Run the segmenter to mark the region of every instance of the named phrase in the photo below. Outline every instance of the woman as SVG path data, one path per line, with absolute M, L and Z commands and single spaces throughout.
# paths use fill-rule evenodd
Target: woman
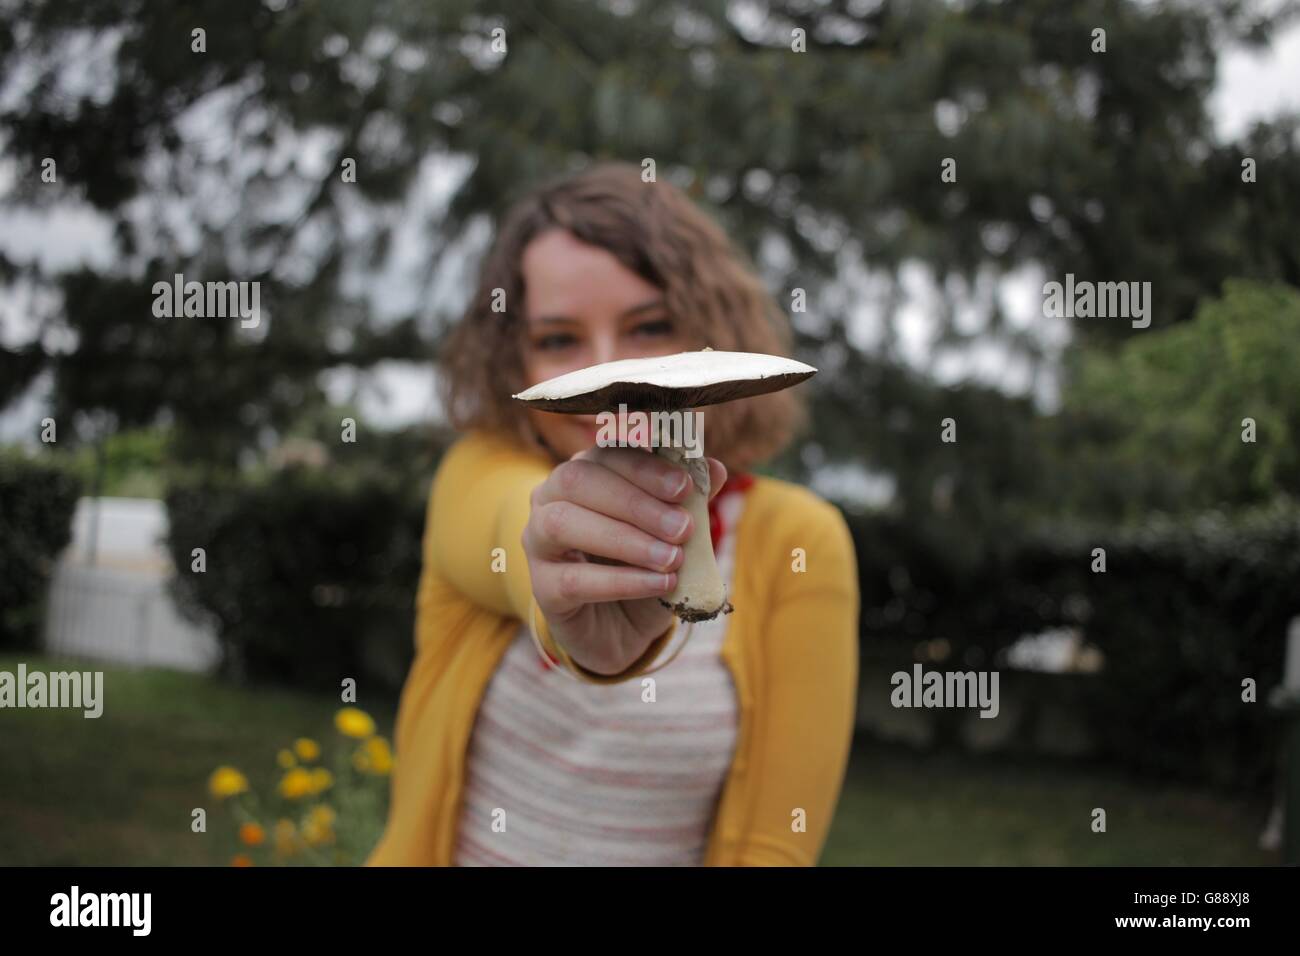
M 509 398 L 533 383 L 600 362 L 704 348 L 787 354 L 789 323 L 718 227 L 669 183 L 644 182 L 635 166 L 603 163 L 534 191 L 509 211 L 484 265 L 477 294 L 442 351 L 445 404 L 462 437 L 446 452 L 432 484 L 417 605 L 416 655 L 401 697 L 395 733 L 396 757 L 389 821 L 369 865 L 815 865 L 841 788 L 852 732 L 856 693 L 858 591 L 852 542 L 839 511 L 803 488 L 747 471 L 788 444 L 801 415 L 798 388 L 703 410 L 712 479 L 711 528 L 691 528 L 681 474 L 644 449 L 596 447 L 596 419 L 524 409 Z M 679 626 L 658 599 L 672 590 L 684 543 L 694 533 L 712 534 L 734 612 L 708 622 Z

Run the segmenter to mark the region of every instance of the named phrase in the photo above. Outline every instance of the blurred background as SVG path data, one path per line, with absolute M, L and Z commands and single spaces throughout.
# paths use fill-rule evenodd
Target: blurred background
M 62 2 L 0 1 L 0 669 L 103 669 L 106 705 L 98 721 L 74 711 L 0 710 L 0 864 L 356 862 L 383 823 L 384 749 L 410 653 L 426 486 L 451 435 L 435 399 L 432 355 L 467 301 L 496 216 L 535 181 L 599 158 L 647 160 L 717 217 L 753 260 L 798 329 L 798 357 L 814 364 L 812 430 L 766 471 L 807 484 L 843 508 L 855 536 L 861 577 L 861 688 L 854 755 L 824 864 L 1268 864 L 1282 861 L 1285 778 L 1300 658 L 1300 62 L 1300 20 L 1287 2 L 671 0 Z M 915 665 L 1000 671 L 1001 714 L 892 708 L 890 674 Z M 1151 283 L 1151 323 L 1045 315 L 1045 283 L 1076 279 Z M 155 316 L 153 283 L 185 280 L 260 282 L 260 321 Z M 341 675 L 356 681 L 358 716 L 338 717 Z M 334 776 L 305 790 L 285 780 L 329 765 Z M 1093 808 L 1107 809 L 1107 832 L 1092 831 Z M 210 811 L 206 832 L 194 832 L 192 809 Z

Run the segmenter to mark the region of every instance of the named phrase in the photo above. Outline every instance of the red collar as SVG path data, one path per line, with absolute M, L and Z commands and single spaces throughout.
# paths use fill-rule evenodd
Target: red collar
M 721 490 L 709 503 L 708 509 L 709 513 L 711 537 L 715 551 L 719 547 L 725 530 L 723 521 L 717 507 L 718 501 L 725 495 L 736 493 L 745 493 L 754 483 L 755 479 L 750 473 L 736 472 L 729 475 Z

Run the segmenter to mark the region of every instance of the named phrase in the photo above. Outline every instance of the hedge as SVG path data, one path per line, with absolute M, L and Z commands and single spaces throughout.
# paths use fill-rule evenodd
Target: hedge
M 54 461 L 29 459 L 13 453 L 0 454 L 0 646 L 33 650 L 38 643 L 45 598 L 56 557 L 70 541 L 72 521 L 80 491 L 80 482 L 71 470 Z
M 1104 670 L 1082 684 L 1081 703 L 1090 732 L 1106 761 L 1160 777 L 1202 780 L 1232 787 L 1257 788 L 1271 780 L 1276 770 L 1280 724 L 1267 705 L 1268 693 L 1281 682 L 1286 631 L 1291 618 L 1300 614 L 1300 509 L 1284 504 L 1230 515 L 1213 511 L 1182 521 L 1159 517 L 1125 528 L 1057 526 L 993 536 L 978 561 L 951 558 L 930 535 L 888 519 L 851 519 L 863 587 L 863 653 L 909 663 L 918 640 L 946 638 L 955 668 L 997 667 L 998 653 L 1022 635 L 1060 626 L 1076 626 L 1105 656 Z M 1256 702 L 1243 702 L 1243 679 L 1255 681 Z M 1095 548 L 1105 549 L 1106 571 L 1093 571 Z
M 254 479 L 212 478 L 173 482 L 165 496 L 169 517 L 168 547 L 178 570 L 174 587 L 180 607 L 192 619 L 214 621 L 224 653 L 223 670 L 232 677 L 337 691 L 343 678 L 355 678 L 360 687 L 393 693 L 401 686 L 413 654 L 413 599 L 418 580 L 425 497 L 419 485 L 380 475 L 340 477 L 332 473 L 295 467 Z M 195 548 L 204 549 L 205 571 L 195 571 Z

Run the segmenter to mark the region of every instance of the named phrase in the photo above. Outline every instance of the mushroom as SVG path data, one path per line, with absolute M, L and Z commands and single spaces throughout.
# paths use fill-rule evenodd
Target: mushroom
M 692 536 L 684 545 L 684 556 L 673 592 L 660 602 L 683 621 L 704 621 L 732 611 L 713 551 L 707 509 L 710 493 L 709 469 L 703 454 L 702 430 L 695 447 L 685 447 L 684 437 L 695 432 L 682 420 L 695 408 L 778 391 L 810 378 L 818 369 L 795 360 L 764 354 L 707 350 L 658 357 L 612 361 L 561 375 L 533 386 L 512 397 L 523 404 L 545 411 L 575 414 L 592 414 L 617 410 L 622 414 L 640 412 L 649 417 L 654 452 L 689 474 L 692 483 L 685 505 L 695 523 Z

